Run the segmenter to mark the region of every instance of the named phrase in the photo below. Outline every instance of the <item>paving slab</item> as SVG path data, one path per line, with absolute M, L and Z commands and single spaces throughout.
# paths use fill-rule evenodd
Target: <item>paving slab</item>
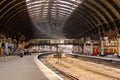
M 48 78 L 39 70 L 34 61 L 33 58 L 35 55 L 27 55 L 29 56 L 25 56 L 21 58 L 22 57 L 16 56 L 8 56 L 6 62 L 4 62 L 4 58 L 2 57 L 0 57 L 0 80 L 48 80 Z

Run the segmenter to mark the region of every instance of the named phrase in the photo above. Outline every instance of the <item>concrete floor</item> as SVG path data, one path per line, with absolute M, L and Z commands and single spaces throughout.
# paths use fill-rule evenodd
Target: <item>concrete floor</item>
M 8 55 L 7 60 L 5 63 L 3 57 L 0 57 L 0 80 L 48 80 L 44 74 L 40 71 L 34 62 L 33 57 L 36 55 L 34 54 L 30 56 L 28 55 L 29 56 L 25 56 L 22 58 L 18 56 L 9 56 Z

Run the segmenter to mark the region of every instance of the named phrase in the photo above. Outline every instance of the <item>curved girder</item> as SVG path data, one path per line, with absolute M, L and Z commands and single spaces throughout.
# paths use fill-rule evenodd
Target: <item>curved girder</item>
M 43 14 L 43 18 L 46 18 L 47 22 L 51 21 L 51 23 L 49 24 L 56 25 L 59 21 L 61 25 L 65 21 L 67 24 L 66 23 L 67 28 L 66 29 L 72 34 L 71 32 L 73 32 L 75 34 L 71 36 L 74 38 L 78 35 L 77 38 L 87 35 L 89 36 L 93 33 L 95 34 L 99 34 L 98 31 L 98 27 L 100 27 L 100 34 L 104 34 L 105 36 L 109 36 L 109 38 L 114 39 L 116 39 L 116 34 L 120 33 L 120 4 L 119 6 L 120 2 L 119 0 L 83 0 L 82 4 L 80 0 L 46 0 L 46 2 L 39 2 L 43 0 L 27 0 L 27 2 L 24 1 L 26 0 L 15 0 L 9 1 L 11 0 L 1 0 L 0 3 L 0 22 L 1 20 L 0 26 L 0 30 L 2 30 L 8 34 L 16 33 L 17 35 L 17 31 L 20 31 L 22 33 L 26 33 L 23 31 L 22 31 L 25 27 L 26 31 L 29 27 L 26 27 L 17 21 L 17 18 L 19 18 L 23 20 L 28 20 L 27 16 L 24 15 L 27 13 L 27 8 L 28 6 L 28 11 L 32 11 L 30 13 L 31 17 L 33 17 L 35 18 L 35 22 L 39 22 L 38 18 L 39 20 L 40 18 L 43 22 L 43 19 L 41 19 L 42 14 Z M 16 21 L 16 23 L 15 25 L 10 22 L 15 21 Z M 75 30 L 73 31 L 71 31 L 72 29 L 73 26 Z M 22 26 L 21 29 L 16 27 L 21 26 Z M 79 5 L 79 6 L 77 9 L 76 7 Z M 15 31 L 11 33 L 10 31 Z M 53 27 L 57 27 L 59 26 L 55 26 Z M 67 35 L 68 37 L 71 35 Z M 70 23 L 68 24 L 67 22 L 68 22 Z M 28 31 L 26 32 L 27 34 L 28 32 Z M 16 24 L 19 23 L 18 25 Z M 27 23 L 22 23 L 25 24 Z M 78 29 L 80 28 L 81 30 Z M 71 14 L 72 12 L 72 16 Z M 73 17 L 73 21 L 72 19 Z M 69 20 L 67 21 L 65 20 Z M 36 6 L 37 5 L 39 6 Z M 71 18 L 68 18 L 69 17 Z M 69 22 L 70 21 L 72 22 Z M 18 30 L 19 29 L 21 30 Z
M 75 24 L 79 24 L 79 21 L 81 24 L 78 27 L 74 27 L 79 30 L 79 32 L 83 32 L 84 33 L 84 31 L 90 31 L 91 29 L 87 29 L 87 28 L 89 28 L 89 24 L 84 21 L 84 19 L 77 19 L 76 22 L 73 23 L 73 24 L 67 26 L 71 26 L 72 25 L 72 26 L 75 26 Z M 66 34 L 73 33 L 69 35 L 73 35 L 73 38 L 79 38 L 82 35 L 78 33 L 77 34 L 75 33 L 75 35 L 73 35 L 74 33 L 69 31 L 69 30 L 73 31 L 72 27 L 69 27 L 66 29 L 69 33 Z M 81 28 L 80 26 L 82 26 L 82 27 L 86 27 L 86 29 L 85 28 Z M 78 21 L 78 22 L 77 21 Z M 79 27 L 79 28 L 78 28 Z M 85 29 L 85 30 L 84 29 Z M 71 37 L 72 38 L 72 37 Z
M 59 4 L 68 6 L 73 7 L 78 7 L 76 6 L 80 4 L 77 2 L 72 1 L 68 0 L 70 1 L 64 0 L 60 0 L 57 2 L 52 3 L 55 4 Z M 40 2 L 35 1 L 36 3 L 29 1 L 28 3 L 27 1 L 28 8 L 32 3 L 32 6 L 40 4 L 42 5 L 50 3 L 48 2 L 44 2 L 46 1 Z M 39 1 L 40 0 L 38 0 L 38 1 Z M 63 1 L 64 1 L 64 2 L 63 3 Z M 67 2 L 67 3 L 66 4 L 66 2 Z
M 2 0 L 0 3 L 1 6 L 5 1 L 6 0 Z
M 87 14 L 87 12 L 82 11 L 84 10 L 78 11 L 78 10 L 75 12 L 77 18 L 78 17 L 80 20 L 81 18 L 81 16 L 85 18 L 85 21 L 89 23 L 91 25 L 87 28 L 94 28 L 95 23 L 92 21 L 92 17 L 91 19 Z M 76 13 L 77 11 L 78 13 L 77 15 Z
M 41 23 L 46 21 L 46 17 L 38 20 L 37 19 L 35 20 L 36 19 L 32 20 L 37 23 L 41 22 Z M 58 23 L 59 20 L 59 23 L 63 23 L 63 19 L 67 16 L 65 15 L 61 15 L 59 16 L 60 18 L 61 19 L 57 20 Z M 34 17 L 36 17 L 36 15 L 34 14 L 31 15 Z M 56 23 L 56 20 L 55 19 L 54 22 L 51 23 Z
M 56 6 L 53 6 L 53 7 L 58 7 L 59 8 L 63 7 L 63 8 L 70 9 L 70 10 L 73 10 L 76 9 L 74 7 L 72 8 L 71 6 L 73 5 L 69 5 L 65 3 L 59 2 L 59 5 Z M 34 9 L 34 8 L 39 8 L 39 7 L 42 7 L 43 5 L 42 3 L 37 3 L 33 5 L 30 5 L 28 6 L 28 9 L 32 9 L 33 8 Z M 48 7 L 48 6 L 44 6 L 44 7 Z M 38 6 L 35 6 L 35 5 L 38 5 Z M 46 4 L 46 3 L 45 4 Z M 67 6 L 66 5 L 67 5 Z M 74 8 L 74 9 L 73 8 Z
M 11 11 L 6 17 L 5 16 L 6 20 L 4 23 L 5 27 L 8 23 L 9 22 L 11 21 L 12 18 L 13 20 L 14 16 L 18 15 L 16 14 L 21 14 L 18 12 L 23 12 L 24 14 L 24 11 L 27 12 L 25 8 L 26 8 L 26 5 L 22 6 L 21 6 L 16 9 L 17 10 Z
M 89 19 L 89 23 L 92 24 L 93 24 L 93 25 L 95 29 L 92 29 L 92 26 L 91 29 L 92 30 L 85 31 L 83 34 L 81 31 L 80 35 L 81 34 L 85 35 L 87 31 L 88 33 L 86 34 L 91 35 L 90 32 L 93 32 L 93 30 L 97 31 L 99 30 L 94 30 L 99 28 L 96 27 L 103 26 L 104 27 L 100 27 L 100 34 L 102 30 L 102 34 L 103 34 L 107 31 L 112 30 L 111 33 L 114 34 L 114 35 L 109 36 L 112 38 L 110 39 L 115 39 L 116 36 L 115 35 L 116 34 L 118 34 L 113 32 L 115 31 L 113 31 L 116 27 L 116 25 L 119 29 L 118 24 L 119 26 L 119 20 L 120 14 L 118 14 L 120 11 L 120 7 L 119 3 L 120 3 L 118 0 L 85 0 L 75 11 L 72 16 L 75 18 L 74 16 L 76 15 L 79 16 L 78 21 L 80 17 L 81 21 L 82 20 L 80 15 L 84 16 L 85 19 Z M 71 24 L 73 24 L 69 22 L 70 23 L 67 23 L 65 27 L 70 26 L 68 27 L 73 27 L 68 25 Z M 67 20 L 70 21 L 71 21 L 71 19 Z M 83 23 L 79 23 L 79 25 L 81 24 Z M 79 14 L 76 14 L 77 13 Z M 98 25 L 99 23 L 99 26 Z M 82 29 L 82 26 L 81 27 Z
M 71 12 L 69 10 L 65 10 L 61 8 L 60 10 L 59 8 L 59 12 L 62 11 L 62 12 L 66 12 L 66 16 L 67 15 L 69 14 L 70 15 L 68 12 Z M 31 10 L 28 12 L 35 14 L 32 12 L 37 12 L 38 11 L 39 12 L 39 9 L 33 9 L 35 10 Z M 49 8 L 44 8 L 47 9 Z M 56 8 L 51 8 L 54 9 Z M 54 12 L 56 11 L 51 11 Z M 46 11 L 46 13 L 47 13 L 47 12 Z M 41 13 L 39 13 L 39 14 L 40 14 Z
M 115 7 L 110 4 L 109 1 L 103 0 L 101 0 L 101 2 L 108 6 L 109 9 L 113 12 L 116 17 L 120 20 L 120 16 L 119 12 L 115 9 Z
M 83 8 L 79 7 L 81 8 L 79 11 L 79 8 L 76 9 L 75 14 L 73 12 L 74 16 L 75 16 L 79 18 L 79 15 L 81 15 L 86 18 L 85 22 L 87 19 L 87 22 L 92 23 L 90 24 L 94 27 L 93 23 L 94 25 L 95 23 L 94 24 L 95 19 L 93 22 L 92 18 L 94 17 L 87 18 L 90 16 L 87 15 L 88 13 L 87 9 L 85 12 L 84 8 L 82 11 L 81 9 Z M 98 24 L 97 22 L 96 26 Z M 81 18 L 81 17 L 80 16 L 80 18 Z M 96 18 L 96 17 L 95 16 L 95 18 Z M 91 26 L 91 28 L 92 28 L 92 27 Z
M 93 7 L 86 3 L 81 4 L 83 5 L 90 9 L 100 17 L 101 17 L 102 21 L 105 23 L 107 23 L 107 21 L 101 13 Z
M 40 11 L 40 15 L 41 15 L 41 12 L 44 13 L 49 11 L 44 11 L 44 10 L 40 11 L 41 8 L 40 7 L 43 7 L 43 9 L 46 9 L 46 10 L 49 9 L 49 6 L 41 6 L 45 4 L 50 4 L 49 2 L 44 2 L 44 3 L 43 2 L 37 2 L 35 3 L 30 1 L 30 2 L 27 2 L 28 4 L 27 6 L 28 6 L 28 11 L 31 11 L 33 12 L 37 10 L 39 10 L 38 12 Z M 69 12 L 69 13 L 72 13 L 73 9 L 72 8 L 68 8 L 68 6 L 73 6 L 74 3 L 72 3 L 72 5 L 66 3 L 63 3 L 63 2 L 57 2 L 52 4 L 57 4 L 57 6 L 52 6 L 52 8 L 50 8 L 50 9 L 53 9 L 54 8 L 55 11 L 55 8 L 57 7 L 59 9 L 56 11 L 56 14 L 57 14 L 58 11 L 60 13 L 60 10 L 65 11 L 67 13 Z M 36 7 L 39 7 L 38 9 L 36 9 Z M 39 6 L 35 6 L 39 4 Z M 48 7 L 48 8 L 45 8 L 45 7 Z M 61 7 L 60 5 L 62 5 Z M 52 11 L 52 12 L 54 12 Z M 59 5 L 58 5 L 59 4 Z M 43 12 L 42 12 L 43 11 Z M 58 14 L 59 15 L 59 14 Z M 67 15 L 67 14 L 66 15 Z M 57 15 L 56 15 L 57 16 Z
M 116 16 L 116 13 L 113 12 L 115 10 L 111 10 L 111 7 L 110 6 L 106 6 L 106 4 L 100 1 L 96 0 L 99 4 L 101 4 L 111 15 L 114 18 L 114 22 L 113 22 L 115 24 L 111 25 L 112 27 L 116 26 L 119 29 L 120 27 L 119 27 L 119 21 L 120 21 L 120 19 L 118 19 L 118 17 Z M 119 12 L 120 9 L 118 7 L 120 7 L 120 6 L 116 7 L 117 5 L 115 5 L 116 3 L 115 3 L 117 0 L 116 1 L 114 0 L 114 2 L 111 3 L 111 1 L 108 1 L 109 2 L 109 5 L 111 4 L 111 6 L 113 6 L 114 7 L 114 9 L 116 9 L 116 11 L 118 11 Z M 112 5 L 113 3 L 114 5 Z M 119 4 L 119 3 L 118 3 Z M 113 8 L 112 8 L 113 9 Z M 117 25 L 117 26 L 116 26 Z
M 27 12 L 26 9 L 22 9 L 20 10 L 13 15 L 9 17 L 7 21 L 6 21 L 4 25 L 6 25 L 11 22 L 12 19 L 19 14 L 24 13 L 22 12 Z
M 30 22 L 29 21 L 29 19 L 27 9 L 25 2 L 25 0 L 11 0 L 13 1 L 9 0 L 1 0 L 0 3 L 0 22 L 1 20 L 0 27 L 0 32 L 6 34 L 8 35 L 6 36 L 10 35 L 8 36 L 13 36 L 19 32 L 22 32 L 20 33 L 24 34 L 30 31 L 30 29 L 27 29 L 28 25 L 29 25 L 30 28 L 32 26 Z M 17 21 L 14 20 L 17 20 L 17 16 L 20 16 L 22 20 L 23 17 L 21 17 L 24 16 L 24 19 L 23 21 L 27 20 L 26 21 L 29 23 L 27 24 L 28 23 L 23 22 L 23 25 L 22 23 L 21 25 L 21 23 L 16 24 Z M 24 23 L 26 26 L 24 28 L 24 24 L 23 26 Z M 13 22 L 11 21 L 14 21 L 16 21 L 15 22 L 11 23 Z M 20 24 L 22 27 L 20 28 Z M 23 15 L 28 15 L 26 16 Z M 13 23 L 14 23 L 15 23 L 14 25 Z M 17 28 L 18 26 L 19 28 Z M 22 10 L 23 9 L 25 10 Z
M 97 19 L 97 20 L 98 24 L 103 25 L 104 24 L 106 24 L 105 27 L 109 25 L 106 23 L 108 23 L 105 17 L 105 15 L 103 16 L 104 15 L 100 12 L 99 11 L 101 10 L 96 9 L 95 6 L 91 5 L 86 2 L 87 3 L 83 3 L 82 5 L 87 8 L 91 10 L 92 10 L 93 13 L 92 14 L 94 13 L 94 16 L 97 18 L 98 16 L 99 19 Z M 100 17 L 102 22 L 98 22 L 100 21 L 99 18 L 100 20 Z M 96 15 L 97 16 L 95 16 L 95 15 Z M 100 24 L 100 23 L 101 23 L 102 24 Z M 94 24 L 94 26 L 95 26 L 95 25 Z M 89 33 L 89 32 L 88 31 L 88 33 Z
M 103 10 L 103 14 L 104 12 L 107 17 L 108 15 L 108 17 L 113 23 L 114 20 L 110 13 L 108 12 L 107 11 L 105 8 L 98 3 L 92 0 L 87 1 L 90 2 L 94 4 L 94 6 L 98 7 L 102 12 Z
M 0 19 L 4 17 L 7 13 L 19 5 L 22 5 L 20 4 L 24 3 L 24 1 L 22 1 L 16 4 L 17 5 L 12 6 L 5 11 L 0 17 Z M 0 10 L 0 12 L 1 12 L 11 4 L 11 6 L 13 2 L 17 0 L 13 0 L 4 7 Z
M 67 16 L 71 14 L 68 13 L 69 11 L 63 9 L 59 9 L 59 13 L 61 16 L 61 13 Z M 37 10 L 35 9 L 30 11 L 29 10 L 30 14 L 34 14 L 36 13 L 40 14 L 39 11 Z M 33 12 L 35 13 L 32 13 L 33 11 L 35 11 Z M 36 11 L 38 11 L 39 12 L 35 12 Z M 49 8 L 44 8 L 47 9 Z M 51 11 L 54 12 L 56 11 Z M 51 13 L 54 14 L 56 13 Z M 54 8 L 53 7 L 53 9 L 54 9 Z M 47 15 L 47 12 L 46 13 Z M 45 14 L 45 13 L 44 12 L 44 14 Z M 55 15 L 55 17 L 56 17 L 56 16 Z
M 64 19 L 65 17 L 69 17 L 65 14 L 67 13 L 61 12 L 59 16 L 59 19 L 63 18 Z M 39 13 L 37 12 L 33 13 L 35 14 L 31 14 L 33 18 L 36 16 L 37 17 L 39 17 Z M 46 16 L 42 16 L 44 17 L 38 20 L 44 19 L 48 18 Z M 55 15 L 52 17 L 57 17 Z M 44 15 L 45 15 L 45 14 L 44 13 Z M 47 14 L 46 13 L 46 15 L 47 15 Z M 33 20 L 34 20 L 34 19 L 33 19 Z
M 20 7 L 21 4 L 22 6 L 25 2 L 26 1 L 22 1 L 18 3 L 16 3 L 18 2 L 14 0 L 10 2 L 1 9 L 0 8 L 0 12 L 5 11 L 4 13 L 1 14 L 0 19 L 1 20 L 6 20 L 1 23 L 3 26 L 2 25 L 1 28 L 2 31 L 2 26 L 3 28 L 6 22 L 7 19 L 8 21 L 9 17 L 10 17 L 12 16 L 7 16 L 14 10 L 12 9 L 16 10 L 15 9 Z M 12 6 L 15 2 L 16 4 L 13 6 Z M 14 15 L 13 13 L 12 15 Z M 9 7 L 9 8 L 8 9 L 8 7 Z M 5 9 L 6 9 L 7 10 L 5 10 Z
M 86 22 L 87 25 L 90 25 L 86 27 L 89 29 L 91 29 L 92 25 L 93 26 L 89 21 L 89 20 L 85 18 L 85 17 L 80 14 L 76 14 L 74 15 L 78 15 L 76 16 L 72 16 L 77 18 L 75 19 L 78 19 L 75 21 L 79 21 L 80 19 Z M 79 16 L 78 18 L 77 16 L 78 16 Z M 72 18 L 71 17 L 71 19 L 72 19 Z M 72 23 L 71 22 L 71 24 L 72 24 Z M 84 28 L 84 27 L 83 26 L 83 28 Z
M 114 23 L 115 25 L 114 20 L 111 14 L 105 9 L 103 9 L 105 8 L 96 2 L 92 0 L 88 0 L 88 2 L 87 3 L 94 7 L 106 18 L 107 22 L 108 25 L 109 23 L 110 28 L 114 28 L 111 26 L 114 25 Z
M 112 0 L 112 2 L 114 2 L 116 6 L 120 8 L 120 4 L 119 6 L 120 2 L 119 0 Z M 115 9 L 118 10 L 120 9 Z
M 90 13 L 91 12 L 87 10 L 81 6 L 80 6 L 76 9 L 76 13 L 77 12 L 87 19 L 88 19 L 88 21 L 93 25 L 93 29 L 94 28 L 98 27 L 98 22 L 96 21 L 98 21 L 97 17 Z M 80 16 L 78 15 L 77 15 L 78 17 Z
M 42 10 L 40 10 L 41 6 L 38 6 L 36 7 L 29 8 L 29 11 L 37 11 L 35 10 L 40 11 Z M 70 12 L 71 14 L 70 10 L 73 11 L 73 9 L 71 8 L 66 7 L 62 6 L 59 6 L 59 7 L 67 9 L 66 11 Z M 55 7 L 51 8 L 54 9 L 55 9 Z M 44 8 L 47 9 L 49 8 Z M 39 8 L 38 9 L 38 7 L 39 7 Z M 58 10 L 59 10 L 59 9 L 58 8 Z M 60 8 L 60 10 L 61 10 L 61 9 Z M 62 10 L 63 10 L 63 9 L 62 8 Z M 47 12 L 47 11 L 46 10 L 46 12 Z
M 114 24 L 117 24 L 115 22 L 113 23 L 113 20 L 112 21 L 109 21 L 109 19 L 107 20 L 108 21 L 109 26 L 112 26 L 111 28 L 113 28 Z M 107 17 L 105 17 L 105 15 L 104 15 L 105 18 L 107 19 Z M 98 11 L 101 11 L 98 9 Z M 90 0 L 88 0 L 89 2 Z M 119 9 L 117 9 L 118 11 Z M 109 3 L 109 0 L 108 0 Z M 112 22 L 112 25 L 111 22 Z M 113 11 L 112 11 L 113 12 Z M 104 12 L 105 13 L 105 12 Z M 114 21 L 115 21 L 115 20 Z
M 88 18 L 85 18 L 85 21 L 91 23 L 92 22 L 89 22 Z M 75 16 L 80 17 L 78 16 L 82 14 L 76 14 L 78 15 L 74 14 Z M 92 27 L 91 29 L 86 31 L 85 33 L 88 31 L 93 30 Z M 82 12 L 81 9 L 80 12 Z M 82 15 L 82 16 L 86 17 L 83 15 Z M 80 19 L 82 19 L 81 16 Z M 73 17 L 75 18 L 74 15 Z M 68 24 L 67 26 L 69 26 Z M 93 24 L 92 26 L 94 26 Z M 86 12 L 87 12 L 87 11 L 86 10 Z M 85 13 L 84 12 L 84 14 L 85 14 Z M 88 21 L 86 21 L 86 20 L 87 20 Z M 71 21 L 70 20 L 70 22 L 71 22 Z M 81 36 L 81 35 L 80 34 L 80 36 Z
M 93 27 L 95 26 L 96 27 L 98 26 L 98 22 L 100 25 L 102 25 L 98 19 L 97 16 L 95 16 L 93 13 L 90 13 L 91 11 L 86 10 L 86 8 L 82 8 L 82 6 L 81 7 L 79 6 L 78 10 L 76 12 L 79 12 L 79 14 L 82 14 L 86 19 L 89 19 L 89 22 L 93 24 L 94 24 Z M 79 15 L 77 15 L 79 17 Z M 79 9 L 80 8 L 80 10 Z M 78 10 L 79 10 L 79 11 Z M 97 21 L 97 22 L 96 22 Z M 92 28 L 92 27 L 91 28 Z

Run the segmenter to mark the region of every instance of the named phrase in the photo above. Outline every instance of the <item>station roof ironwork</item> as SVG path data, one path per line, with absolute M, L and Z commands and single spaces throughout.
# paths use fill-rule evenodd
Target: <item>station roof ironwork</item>
M 112 39 L 116 40 L 117 36 L 118 38 L 117 34 L 120 34 L 120 0 L 1 0 L 0 3 L 0 33 L 4 33 L 5 35 L 9 37 L 13 37 L 13 38 L 20 35 L 25 35 L 26 39 L 37 38 L 45 39 L 50 38 L 62 38 L 79 39 L 85 37 L 90 37 L 96 39 L 99 37 L 101 37 L 106 36 L 110 38 L 108 39 Z
M 79 4 L 83 2 L 80 0 L 26 0 L 27 8 L 30 15 L 32 21 L 35 26 L 37 26 L 36 28 L 40 30 L 41 32 L 42 30 L 42 33 L 47 35 L 48 36 L 52 38 L 65 38 L 63 31 L 63 27 L 65 22 L 70 16 Z

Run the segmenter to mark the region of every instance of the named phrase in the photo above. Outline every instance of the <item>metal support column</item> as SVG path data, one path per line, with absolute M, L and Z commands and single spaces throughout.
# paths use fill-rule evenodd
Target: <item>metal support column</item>
M 91 41 L 91 55 L 93 55 L 93 41 Z
M 104 53 L 104 42 L 102 38 L 101 40 L 101 54 L 103 57 Z
M 84 43 L 83 52 L 83 54 L 86 54 L 86 43 Z
M 120 59 L 120 33 L 118 36 L 118 56 Z

